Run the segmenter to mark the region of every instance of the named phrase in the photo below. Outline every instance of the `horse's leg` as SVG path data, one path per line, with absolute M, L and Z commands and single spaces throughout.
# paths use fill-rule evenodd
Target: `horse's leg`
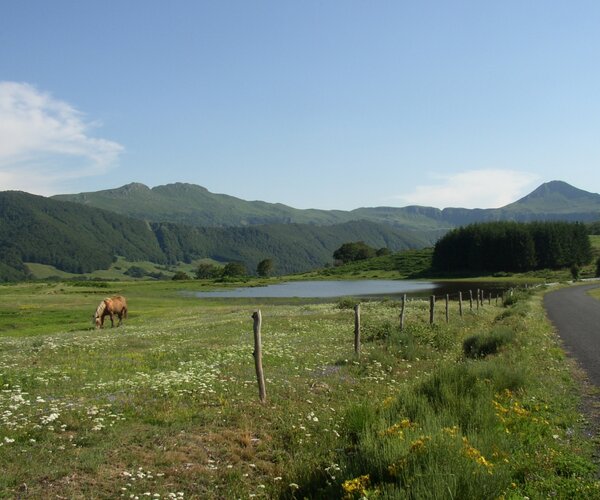
M 121 326 L 122 322 L 122 318 L 123 314 L 122 311 L 118 313 L 117 313 L 119 320 L 117 326 Z
M 111 322 L 111 327 L 114 327 L 114 316 L 112 312 L 109 313 L 109 314 Z

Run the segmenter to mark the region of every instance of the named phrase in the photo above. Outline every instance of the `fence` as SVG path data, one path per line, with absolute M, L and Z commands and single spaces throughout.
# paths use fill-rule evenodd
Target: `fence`
M 259 398 L 262 404 L 266 402 L 266 392 L 265 381 L 262 363 L 262 347 L 261 332 L 262 318 L 261 311 L 257 310 L 252 315 L 253 320 L 254 342 L 254 350 L 253 354 L 259 392 Z M 460 291 L 455 294 L 447 294 L 438 297 L 434 295 L 429 296 L 429 322 L 431 325 L 435 324 L 435 315 L 437 299 L 445 300 L 445 319 L 446 323 L 450 323 L 450 305 L 453 299 L 457 302 L 459 317 L 463 317 L 464 312 L 463 301 L 463 295 Z M 356 356 L 360 358 L 361 348 L 361 311 L 360 302 L 354 305 L 354 351 Z M 484 307 L 485 298 L 486 296 L 483 289 L 477 289 L 475 292 L 475 310 L 473 291 L 469 289 L 469 311 L 472 312 Z M 400 328 L 402 331 L 405 327 L 406 310 L 409 304 L 406 294 L 402 294 L 400 305 Z M 492 292 L 487 292 L 487 302 L 490 306 L 493 298 L 497 306 L 499 298 L 504 303 L 505 294 L 513 295 L 513 288 L 501 293 L 496 292 L 495 297 Z

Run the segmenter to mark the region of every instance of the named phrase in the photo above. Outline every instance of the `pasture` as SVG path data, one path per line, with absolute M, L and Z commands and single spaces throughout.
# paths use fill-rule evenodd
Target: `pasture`
M 460 318 L 454 310 L 448 325 L 441 310 L 434 326 L 428 325 L 428 302 L 413 301 L 406 310 L 406 331 L 398 332 L 398 303 L 387 301 L 362 303 L 362 354 L 356 358 L 353 346 L 353 312 L 335 302 L 202 300 L 187 297 L 180 292 L 201 285 L 197 282 L 45 283 L 0 286 L 0 498 L 352 498 L 379 493 L 382 498 L 421 498 L 420 492 L 451 492 L 476 497 L 486 491 L 509 498 L 580 495 L 600 498 L 591 457 L 592 447 L 583 437 L 583 420 L 577 410 L 578 394 L 567 360 L 544 318 L 538 297 L 522 297 L 509 308 L 487 305 Z M 95 330 L 90 319 L 100 299 L 118 293 L 128 297 L 129 317 L 121 328 Z M 467 359 L 461 344 L 466 338 L 487 333 L 500 325 L 511 330 L 510 344 L 484 359 Z M 268 403 L 259 403 L 254 369 L 251 313 L 258 307 L 263 312 L 263 359 Z M 449 381 L 472 380 L 473 387 L 456 391 L 443 385 Z M 435 391 L 445 395 L 437 410 Z

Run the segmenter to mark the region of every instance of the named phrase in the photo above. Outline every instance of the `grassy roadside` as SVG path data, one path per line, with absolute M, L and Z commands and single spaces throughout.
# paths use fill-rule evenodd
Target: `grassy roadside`
M 201 301 L 180 295 L 186 283 L 137 283 L 93 284 L 30 284 L 0 286 L 0 497 L 143 498 L 146 493 L 155 498 L 303 498 L 356 498 L 363 493 L 388 498 L 453 497 L 457 498 L 600 497 L 591 456 L 594 443 L 584 439 L 582 418 L 578 411 L 578 391 L 567 360 L 543 315 L 540 296 L 520 297 L 508 308 L 488 306 L 459 318 L 453 305 L 450 325 L 445 324 L 441 310 L 435 325 L 429 327 L 426 302 L 410 301 L 404 333 L 398 330 L 398 304 L 388 301 L 363 303 L 363 351 L 359 360 L 353 356 L 353 312 L 328 303 L 269 301 Z M 124 328 L 94 331 L 88 319 L 101 297 L 114 292 L 127 294 L 132 312 Z M 250 313 L 258 306 L 264 311 L 263 345 L 268 405 L 258 404 L 254 377 Z M 476 337 L 475 347 L 499 342 L 499 353 L 473 359 L 463 353 L 463 341 Z

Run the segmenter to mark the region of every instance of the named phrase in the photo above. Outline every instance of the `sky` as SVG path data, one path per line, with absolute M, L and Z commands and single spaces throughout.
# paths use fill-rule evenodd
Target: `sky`
M 112 189 L 134 181 L 153 186 L 176 182 L 188 182 L 244 199 L 283 203 L 297 208 L 350 209 L 369 206 L 500 207 L 522 197 L 545 181 L 562 180 L 587 191 L 600 191 L 600 2 L 539 0 L 474 1 L 259 0 L 179 1 L 136 0 L 3 0 L 0 4 L 0 190 L 19 190 L 44 195 Z

